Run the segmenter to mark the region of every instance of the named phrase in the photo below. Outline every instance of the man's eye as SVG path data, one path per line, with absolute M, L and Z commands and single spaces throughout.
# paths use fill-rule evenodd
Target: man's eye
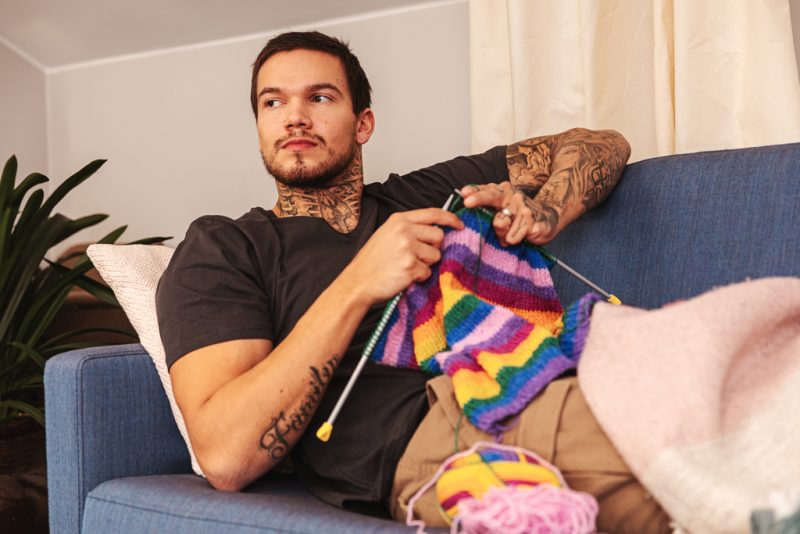
M 312 97 L 312 101 L 317 102 L 329 102 L 333 100 L 328 96 L 324 95 L 323 95 L 315 95 Z
M 277 107 L 281 105 L 281 102 L 277 100 L 271 99 L 265 100 L 264 107 L 269 108 L 273 108 Z

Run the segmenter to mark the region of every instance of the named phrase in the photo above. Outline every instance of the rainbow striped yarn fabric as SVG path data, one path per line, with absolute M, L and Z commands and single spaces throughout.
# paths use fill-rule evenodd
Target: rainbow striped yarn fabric
M 502 248 L 492 227 L 492 215 L 480 209 L 463 209 L 456 212 L 466 225 L 462 230 L 447 229 L 442 248 L 442 260 L 433 267 L 433 275 L 425 282 L 412 285 L 401 298 L 382 333 L 371 356 L 372 361 L 392 366 L 422 370 L 434 375 L 445 373 L 452 378 L 457 401 L 472 424 L 484 431 L 496 435 L 503 431 L 503 421 L 519 412 L 552 380 L 567 370 L 575 368 L 587 334 L 591 307 L 600 298 L 592 294 L 586 295 L 564 311 L 554 289 L 549 269 L 553 266 L 528 242 Z

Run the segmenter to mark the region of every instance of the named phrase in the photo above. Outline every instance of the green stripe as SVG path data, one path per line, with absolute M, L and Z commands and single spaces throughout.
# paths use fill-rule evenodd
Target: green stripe
M 457 328 L 460 323 L 467 317 L 480 305 L 480 301 L 473 294 L 465 294 L 462 298 L 453 305 L 446 313 L 444 319 L 445 332 L 449 332 Z

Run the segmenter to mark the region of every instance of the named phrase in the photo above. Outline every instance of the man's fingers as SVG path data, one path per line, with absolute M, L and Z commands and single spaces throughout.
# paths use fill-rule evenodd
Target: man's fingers
M 501 211 L 498 211 L 493 219 L 493 227 L 499 240 L 504 247 L 507 243 L 505 239 L 512 225 L 513 221 L 511 216 L 506 214 Z
M 465 186 L 460 192 L 464 199 L 464 203 L 465 207 L 470 208 L 481 206 L 489 207 L 495 209 L 500 209 L 507 203 L 507 199 L 513 192 L 513 188 L 509 182 L 504 182 L 500 184 L 491 184 L 475 186 Z
M 417 224 L 447 226 L 456 229 L 463 229 L 463 223 L 460 218 L 453 213 L 444 210 L 440 208 L 427 208 L 397 213 L 390 217 L 403 218 L 409 222 Z
M 419 261 L 420 261 L 427 265 L 432 265 L 438 262 L 441 258 L 441 253 L 439 249 L 433 246 L 423 243 L 419 243 L 415 248 L 415 253 Z
M 413 277 L 413 281 L 418 283 L 423 282 L 431 277 L 432 271 L 430 267 L 424 263 L 420 262 L 414 272 Z
M 412 227 L 413 236 L 418 240 L 438 248 L 440 248 L 442 242 L 445 234 L 443 229 L 437 226 L 417 224 Z

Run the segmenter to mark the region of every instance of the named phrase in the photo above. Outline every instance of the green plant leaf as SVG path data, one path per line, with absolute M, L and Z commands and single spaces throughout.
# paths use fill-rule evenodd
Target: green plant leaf
M 54 208 L 69 192 L 87 179 L 99 169 L 106 161 L 98 159 L 91 162 L 69 177 L 62 183 L 53 192 L 42 207 L 42 216 L 48 217 Z
M 23 244 L 20 240 L 20 234 L 24 233 L 42 202 L 44 197 L 44 191 L 38 190 L 33 192 L 26 203 L 25 207 L 13 231 L 10 243 L 10 255 L 8 250 L 3 254 L 0 255 L 0 288 L 4 288 L 8 286 L 9 282 L 8 280 L 13 267 L 18 265 L 19 259 L 24 252 Z M 0 297 L 0 302 L 3 302 L 2 297 Z
M 70 220 L 68 224 L 64 228 L 63 233 L 57 237 L 53 245 L 59 243 L 84 229 L 98 224 L 108 218 L 108 214 L 92 214 L 94 215 L 85 216 L 74 220 Z
M 47 352 L 51 351 L 55 344 L 75 336 L 90 333 L 98 333 L 102 332 L 107 333 L 113 333 L 127 336 L 136 339 L 137 337 L 134 333 L 126 330 L 103 327 L 93 327 L 91 328 L 86 328 L 76 329 L 61 333 L 48 339 L 40 347 L 41 352 L 46 355 Z
M 128 226 L 124 225 L 117 228 L 96 242 L 99 244 L 114 244 L 119 237 L 125 232 Z
M 14 223 L 19 213 L 19 207 L 26 193 L 32 188 L 50 180 L 47 177 L 38 173 L 32 173 L 21 182 L 13 191 L 10 202 L 7 207 L 10 211 L 8 220 L 10 221 L 7 227 L 0 230 L 0 240 L 6 240 L 11 239 Z M 32 193 L 32 197 L 35 193 L 39 193 L 38 198 L 38 204 L 41 205 L 41 200 L 44 194 L 40 189 Z M 0 254 L 0 258 L 4 258 L 5 254 Z M 26 207 L 32 204 L 28 202 Z M 30 210 L 28 215 L 30 216 Z
M 12 155 L 7 161 L 0 176 L 0 209 L 3 209 L 11 203 L 12 196 L 17 170 L 17 159 L 15 155 Z
M 64 352 L 66 352 L 77 349 L 81 349 L 96 346 L 96 343 L 88 342 L 73 342 L 71 343 L 67 343 L 60 345 L 54 346 L 47 350 L 47 354 L 42 355 L 46 357 Z
M 0 209 L 0 259 L 4 259 L 9 255 L 9 251 L 11 246 L 14 217 L 12 207 L 8 206 Z
M 113 291 L 106 285 L 98 282 L 86 276 L 82 276 L 75 281 L 76 285 L 90 294 L 102 302 L 114 307 L 121 307 Z
M 16 414 L 8 414 L 9 409 L 18 411 L 28 415 L 37 421 L 40 425 L 44 426 L 44 414 L 42 410 L 33 406 L 26 402 L 11 399 L 0 401 L 0 413 L 4 414 L 3 419 L 8 419 L 12 417 L 16 417 Z
M 72 283 L 79 287 L 105 303 L 118 308 L 119 304 L 112 290 L 106 285 L 92 279 L 85 275 L 77 277 Z M 94 266 L 87 260 L 76 265 L 71 269 L 64 266 L 58 263 L 45 260 L 50 264 L 51 268 L 65 276 L 77 269 L 84 271 L 90 270 Z
M 44 369 L 45 362 L 45 358 L 40 353 L 29 346 L 25 344 L 18 341 L 12 341 L 9 345 L 20 350 L 23 354 L 29 358 L 38 366 L 42 369 Z
M 17 207 L 20 205 L 26 193 L 32 188 L 38 185 L 48 182 L 49 178 L 40 173 L 30 173 L 14 190 L 11 199 L 11 204 Z
M 43 222 L 38 239 L 34 239 L 29 242 L 27 247 L 18 247 L 25 250 L 24 254 L 20 252 L 12 253 L 11 264 L 11 270 L 0 286 L 0 335 L 0 340 L 5 339 L 12 321 L 17 315 L 18 307 L 30 285 L 32 280 L 38 272 L 39 264 L 49 248 L 49 242 L 62 231 L 66 219 L 57 215 Z
M 173 238 L 173 236 L 168 236 L 166 237 L 155 237 L 145 238 L 137 240 L 127 243 L 127 245 L 142 244 L 144 245 L 159 244 Z
M 19 335 L 24 341 L 32 346 L 36 346 L 41 336 L 46 331 L 56 314 L 62 306 L 72 286 L 70 278 L 80 273 L 73 272 L 63 278 L 59 278 L 51 290 L 55 292 L 38 295 L 31 309 L 27 311 L 19 329 Z

